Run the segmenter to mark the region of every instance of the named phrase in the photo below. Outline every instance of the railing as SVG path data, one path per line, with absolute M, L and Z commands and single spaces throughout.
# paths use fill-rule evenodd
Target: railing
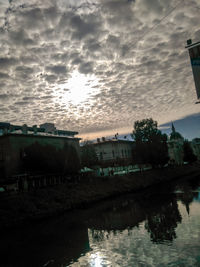
M 79 180 L 81 176 L 77 175 L 73 176 L 68 176 L 60 174 L 46 174 L 36 175 L 23 174 L 19 175 L 15 175 L 10 178 L 2 181 L 0 183 L 1 192 L 6 193 L 13 193 L 11 194 L 18 193 L 34 191 L 40 188 L 44 188 L 46 187 L 53 186 L 65 183 L 75 182 Z

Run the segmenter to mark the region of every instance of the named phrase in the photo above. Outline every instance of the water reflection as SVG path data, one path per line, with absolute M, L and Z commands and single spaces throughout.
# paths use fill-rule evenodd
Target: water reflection
M 147 216 L 147 220 L 145 224 L 145 227 L 150 234 L 151 239 L 152 241 L 157 243 L 161 243 L 165 241 L 173 241 L 174 238 L 176 238 L 176 232 L 175 230 L 177 226 L 177 224 L 181 222 L 182 218 L 180 212 L 179 212 L 177 203 L 176 199 L 172 199 L 169 203 L 167 203 L 163 206 L 161 208 L 158 212 L 154 212 L 151 214 Z
M 99 205 L 94 211 L 94 215 L 87 220 L 88 232 L 89 240 L 93 255 L 101 254 L 104 259 L 104 264 L 100 260 L 98 266 L 195 266 L 200 266 L 200 205 L 194 200 L 199 198 L 199 181 L 186 181 L 185 183 L 168 185 L 167 187 L 160 188 L 159 193 L 151 192 L 145 192 L 148 194 L 137 196 L 131 196 L 125 197 Z M 79 266 L 95 266 L 88 253 L 78 259 Z
M 80 257 L 80 255 L 89 251 L 90 249 L 89 245 L 88 232 L 87 228 L 82 223 L 70 222 L 71 218 L 64 219 L 60 218 L 50 222 L 46 221 L 37 224 L 32 227 L 26 227 L 22 229 L 15 229 L 7 233 L 1 234 L 0 251 L 0 266 L 8 267 L 37 267 L 42 266 L 47 267 L 67 266 L 73 260 Z
M 181 192 L 179 192 L 178 197 L 180 201 L 181 199 L 182 204 L 185 205 L 186 210 L 189 216 L 190 210 L 190 208 L 189 207 L 191 203 L 192 203 L 195 198 L 199 198 L 198 197 L 199 192 L 194 192 L 193 190 L 197 189 L 196 188 L 190 184 L 184 184 L 184 185 L 180 187 Z
M 112 203 L 106 203 L 104 210 L 102 206 L 96 210 L 96 216 L 92 217 L 87 221 L 87 225 L 91 230 L 92 236 L 94 240 L 101 241 L 106 237 L 104 236 L 109 237 L 111 231 L 115 236 L 116 231 L 123 230 L 127 229 L 129 231 L 135 227 L 138 227 L 141 222 L 145 221 L 145 228 L 150 235 L 152 242 L 161 243 L 165 241 L 173 241 L 174 238 L 176 238 L 176 228 L 178 223 L 181 223 L 182 218 L 178 208 L 176 195 L 172 194 L 165 194 L 161 199 L 161 194 L 157 195 L 152 195 L 147 197 L 141 195 L 138 197 L 129 196 L 129 199 L 121 199 Z M 101 214 L 101 216 L 97 216 L 97 214 Z
M 87 210 L 77 211 L 69 213 L 65 216 L 49 220 L 21 229 L 13 230 L 2 234 L 0 244 L 0 266 L 9 267 L 38 267 L 91 266 L 89 267 L 130 266 L 200 266 L 200 179 L 171 184 L 151 190 L 147 190 L 144 194 L 131 194 L 114 199 L 102 202 Z

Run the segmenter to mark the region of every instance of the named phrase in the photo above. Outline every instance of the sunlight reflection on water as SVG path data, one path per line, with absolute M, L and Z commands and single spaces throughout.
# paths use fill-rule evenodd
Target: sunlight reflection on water
M 91 252 L 87 253 L 78 259 L 78 263 L 73 263 L 69 266 L 107 267 L 108 266 L 143 266 L 147 267 L 154 266 L 200 266 L 200 203 L 196 201 L 190 204 L 189 215 L 187 208 L 183 205 L 182 201 L 178 201 L 178 208 L 182 221 L 177 223 L 174 227 L 176 227 L 176 231 L 172 228 L 168 227 L 164 230 L 171 232 L 172 240 L 169 239 L 170 233 L 165 234 L 166 239 L 159 242 L 154 242 L 152 241 L 156 234 L 149 235 L 151 229 L 147 228 L 146 224 L 150 223 L 145 220 L 136 227 L 129 229 L 112 231 L 88 229 L 88 233 Z M 161 231 L 161 228 L 156 230 L 154 231 Z
M 0 266 L 9 267 L 39 267 L 43 266 L 54 267 L 62 267 L 66 266 L 77 267 L 160 267 L 170 266 L 171 267 L 200 267 L 200 179 L 191 180 L 183 182 L 183 181 L 148 190 L 140 194 L 129 194 L 97 203 L 93 206 L 87 209 L 74 211 L 67 213 L 63 216 L 59 216 L 50 220 L 46 220 L 20 228 L 16 231 L 15 229 L 2 233 L 0 245 Z

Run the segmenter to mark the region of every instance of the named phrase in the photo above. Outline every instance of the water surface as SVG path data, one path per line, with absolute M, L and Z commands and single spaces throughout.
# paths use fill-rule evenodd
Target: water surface
M 80 266 L 96 267 L 111 266 L 129 266 L 179 266 L 183 267 L 196 266 L 200 266 L 200 179 L 192 179 L 164 185 L 151 190 L 147 190 L 142 194 L 130 194 L 96 204 L 89 209 L 71 212 L 63 216 L 18 229 L 14 229 L 2 234 L 0 245 L 1 256 L 0 259 L 0 266 L 10 267 L 27 266 L 31 267 L 44 266 L 60 267 L 69 266 L 75 267 Z

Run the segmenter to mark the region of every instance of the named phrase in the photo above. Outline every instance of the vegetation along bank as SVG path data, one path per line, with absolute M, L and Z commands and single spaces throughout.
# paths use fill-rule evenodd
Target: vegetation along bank
M 82 177 L 80 181 L 72 182 L 66 181 L 65 183 L 54 186 L 50 186 L 45 188 L 41 188 L 31 192 L 26 192 L 8 195 L 4 193 L 0 195 L 0 228 L 9 227 L 17 225 L 47 217 L 54 216 L 76 208 L 84 208 L 95 202 L 129 192 L 132 192 L 144 189 L 157 184 L 177 179 L 200 177 L 200 164 L 196 164 L 179 166 L 174 168 L 169 168 L 151 170 L 140 173 L 128 174 L 123 176 L 99 177 Z

